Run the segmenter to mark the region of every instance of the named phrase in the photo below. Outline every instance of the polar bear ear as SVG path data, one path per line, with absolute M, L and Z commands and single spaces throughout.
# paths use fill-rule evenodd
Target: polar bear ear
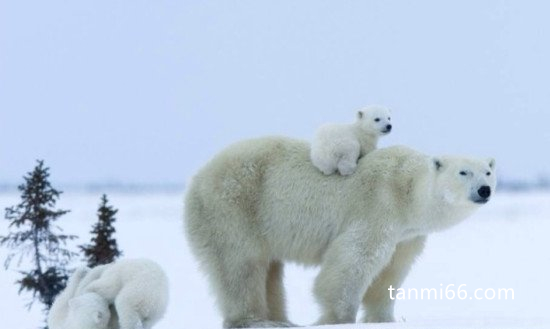
M 443 166 L 443 164 L 441 160 L 442 159 L 434 158 L 432 159 L 435 169 L 437 170 L 435 171 L 440 171 Z
M 357 114 L 357 119 L 362 119 L 364 116 L 364 112 L 362 111 L 358 111 Z
M 493 158 L 488 158 L 487 161 L 489 165 L 490 168 L 493 169 L 495 168 L 496 162 L 495 164 L 495 159 Z

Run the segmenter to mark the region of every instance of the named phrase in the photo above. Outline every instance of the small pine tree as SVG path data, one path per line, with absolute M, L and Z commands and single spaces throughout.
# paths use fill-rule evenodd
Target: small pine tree
M 115 214 L 119 211 L 111 206 L 109 206 L 107 196 L 104 194 L 101 199 L 101 203 L 98 209 L 98 220 L 91 232 L 93 236 L 90 244 L 78 246 L 85 255 L 88 266 L 91 267 L 110 263 L 122 255 L 122 252 L 118 250 L 117 243 L 113 236 L 116 230 L 112 224 L 116 221 Z
M 77 236 L 53 233 L 54 230 L 61 232 L 61 228 L 53 224 L 57 219 L 70 211 L 67 210 L 56 210 L 55 206 L 61 192 L 53 188 L 48 180 L 49 174 L 49 168 L 45 167 L 43 161 L 38 161 L 37 166 L 24 177 L 24 183 L 17 188 L 21 193 L 21 203 L 5 209 L 5 219 L 12 221 L 9 225 L 10 231 L 8 235 L 0 237 L 0 246 L 5 246 L 11 250 L 4 263 L 5 269 L 9 268 L 15 256 L 19 256 L 17 267 L 21 266 L 23 259 L 30 257 L 30 261 L 34 268 L 28 271 L 20 271 L 22 278 L 16 282 L 19 286 L 19 293 L 26 291 L 32 292 L 32 299 L 28 304 L 29 309 L 37 298 L 45 307 L 45 313 L 50 308 L 57 294 L 65 288 L 69 272 L 66 268 L 71 258 L 78 254 L 63 248 L 68 240 L 74 240 Z

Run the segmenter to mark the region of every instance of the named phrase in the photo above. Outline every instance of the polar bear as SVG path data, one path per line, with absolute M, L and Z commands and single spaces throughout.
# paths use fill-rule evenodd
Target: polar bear
M 374 105 L 366 107 L 362 110 L 357 112 L 357 119 L 355 123 L 349 124 L 327 124 L 320 127 L 317 131 L 311 146 L 311 161 L 318 169 L 326 175 L 330 175 L 337 171 L 342 175 L 350 175 L 355 171 L 358 159 L 368 153 L 376 149 L 379 137 L 390 133 L 392 129 L 390 110 L 381 106 Z
M 66 287 L 56 298 L 50 309 L 48 316 L 48 327 L 51 329 L 107 329 L 111 315 L 108 302 L 96 294 L 91 293 L 81 294 L 77 294 L 77 291 L 84 278 L 89 274 L 89 268 L 82 267 L 77 269 L 69 279 Z
M 168 280 L 166 274 L 158 264 L 148 259 L 125 259 L 101 267 L 89 272 L 93 279 L 83 287 L 82 292 L 84 294 L 92 292 L 98 294 L 110 304 L 114 304 L 120 329 L 148 329 L 161 319 L 166 310 L 168 301 Z
M 68 305 L 69 306 L 67 315 L 64 324 L 61 328 L 64 329 L 107 329 L 109 324 L 110 316 L 110 311 L 108 302 L 103 298 L 97 294 L 93 293 L 85 293 L 69 300 Z M 54 329 L 54 326 L 49 328 Z
M 48 315 L 48 326 L 52 329 L 125 329 L 149 328 L 160 319 L 166 310 L 168 297 L 168 285 L 166 276 L 160 266 L 152 261 L 144 259 L 130 259 L 128 260 L 121 260 L 115 263 L 97 266 L 91 269 L 84 267 L 78 268 L 69 280 L 65 289 L 56 299 Z
M 186 234 L 191 248 L 209 278 L 224 319 L 224 327 L 272 327 L 293 326 L 286 317 L 283 284 L 283 261 L 322 266 L 315 281 L 314 294 L 322 309 L 318 324 L 354 323 L 361 303 L 365 309 L 364 322 L 393 322 L 393 300 L 389 299 L 388 287 L 401 285 L 415 258 L 422 251 L 426 235 L 449 227 L 461 221 L 489 200 L 495 188 L 494 160 L 462 157 L 431 157 L 405 147 L 392 147 L 373 151 L 360 160 L 355 174 L 350 176 L 324 176 L 309 161 L 310 148 L 306 142 L 285 138 L 272 137 L 245 141 L 229 147 L 204 166 L 193 179 L 186 195 L 185 206 L 185 222 Z
M 90 283 L 98 279 L 103 273 L 111 264 L 101 264 L 103 265 L 98 265 L 92 268 L 87 268 L 88 270 L 84 277 L 80 281 L 75 291 L 74 296 L 79 296 L 86 293 L 86 289 Z M 110 329 L 119 329 L 119 322 L 118 315 L 116 309 L 113 304 L 109 304 L 110 315 L 110 319 L 107 328 Z

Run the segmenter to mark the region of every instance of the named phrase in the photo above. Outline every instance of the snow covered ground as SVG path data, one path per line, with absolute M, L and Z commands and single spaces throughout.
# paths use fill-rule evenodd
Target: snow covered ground
M 448 285 L 457 294 L 459 285 L 469 295 L 464 299 L 432 299 L 396 301 L 396 316 L 402 320 L 398 324 L 326 326 L 324 328 L 550 328 L 550 289 L 547 283 L 550 276 L 550 193 L 499 193 L 493 200 L 465 222 L 449 230 L 431 236 L 426 249 L 407 279 L 403 288 L 436 289 L 439 297 L 440 289 L 444 292 Z M 221 328 L 221 320 L 204 277 L 197 269 L 197 264 L 188 249 L 182 228 L 183 191 L 159 193 L 109 193 L 110 203 L 119 209 L 116 236 L 125 257 L 147 257 L 155 260 L 165 268 L 171 281 L 170 306 L 164 319 L 157 325 L 156 329 L 194 328 L 199 329 Z M 18 276 L 14 270 L 6 271 L 0 268 L 0 306 L 2 317 L 2 328 L 15 329 L 35 329 L 42 325 L 43 316 L 38 303 L 28 312 L 25 307 L 28 295 L 18 296 L 14 282 Z M 317 269 L 291 265 L 287 266 L 285 282 L 288 294 L 288 309 L 291 320 L 302 326 L 316 321 L 318 309 L 311 295 L 311 289 Z M 79 243 L 89 242 L 89 229 L 94 221 L 100 194 L 66 191 L 57 205 L 61 208 L 72 210 L 57 223 L 68 233 L 80 235 Z M 477 296 L 491 295 L 490 289 L 509 288 L 514 289 L 514 300 L 508 293 L 508 300 L 475 300 L 473 293 L 480 288 Z M 0 194 L 0 209 L 19 203 L 19 196 L 14 192 Z M 5 234 L 8 221 L 0 220 L 0 235 Z M 6 250 L 0 249 L 0 261 L 5 260 Z M 82 264 L 76 261 L 75 266 Z

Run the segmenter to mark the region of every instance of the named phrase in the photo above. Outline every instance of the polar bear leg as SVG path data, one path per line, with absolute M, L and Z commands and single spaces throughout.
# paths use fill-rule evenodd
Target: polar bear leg
M 395 248 L 395 243 L 388 237 L 381 233 L 376 237 L 369 236 L 369 231 L 351 229 L 349 233 L 344 233 L 333 242 L 327 251 L 319 274 L 315 282 L 314 292 L 317 300 L 321 307 L 321 317 L 317 323 L 318 325 L 331 324 L 355 323 L 360 302 L 367 288 L 376 276 L 390 260 Z
M 330 159 L 325 165 L 321 166 L 318 167 L 322 173 L 326 175 L 330 175 L 336 172 L 337 168 L 336 164 L 331 160 Z
M 266 287 L 268 267 L 268 262 L 253 258 L 245 259 L 237 259 L 233 258 L 230 260 L 219 260 L 224 264 L 219 266 L 220 272 L 215 274 L 217 283 L 218 298 L 221 305 L 224 316 L 224 327 L 229 328 L 243 328 L 259 326 L 257 323 L 268 319 L 268 311 L 266 295 Z
M 220 228 L 230 233 L 230 239 L 212 239 L 199 253 L 206 268 L 224 318 L 224 328 L 269 327 L 265 325 L 269 320 L 269 314 L 267 302 L 267 288 L 269 264 L 269 257 L 263 253 L 262 241 L 254 236 L 257 234 L 240 219 L 228 219 L 224 224 L 231 223 L 236 226 Z M 220 250 L 235 250 L 232 254 L 221 253 Z M 226 218 L 230 213 L 225 213 Z M 238 240 L 238 245 L 233 242 Z
M 270 264 L 265 260 L 268 258 L 244 259 L 239 260 L 233 258 L 225 261 L 223 265 L 217 265 L 218 272 L 213 279 L 216 289 L 218 298 L 224 317 L 224 322 L 223 326 L 226 328 L 262 328 L 285 327 L 290 327 L 294 326 L 283 318 L 279 319 L 271 319 L 272 315 L 280 318 L 281 314 L 276 314 L 276 307 L 273 312 L 268 308 L 268 302 L 281 309 L 282 304 L 279 298 L 267 297 L 267 291 L 273 292 L 278 290 L 278 284 L 273 281 L 274 277 L 269 278 L 268 271 L 273 276 L 277 276 L 278 269 L 274 268 L 270 269 Z M 267 283 L 271 284 L 268 289 Z
M 141 316 L 137 309 L 136 309 L 139 304 L 136 300 L 133 292 L 129 290 L 121 290 L 120 294 L 116 298 L 114 304 L 118 315 L 119 321 L 119 325 L 120 329 L 144 329 L 142 322 Z
M 322 173 L 326 175 L 330 175 L 334 173 L 337 169 L 337 162 L 338 158 L 329 154 L 323 154 L 322 155 L 320 151 L 316 151 L 319 153 L 312 152 L 311 156 L 311 160 L 314 166 L 318 168 Z
M 197 206 L 203 201 L 189 202 L 186 209 L 188 217 L 187 229 L 194 233 L 189 236 L 191 245 L 195 248 L 196 253 L 210 281 L 223 316 L 225 328 L 270 327 L 282 327 L 291 325 L 285 322 L 271 320 L 268 305 L 267 291 L 280 293 L 272 295 L 282 297 L 282 283 L 278 283 L 282 274 L 282 267 L 275 266 L 270 269 L 270 256 L 266 253 L 264 237 L 260 234 L 255 226 L 249 224 L 255 220 L 255 213 L 246 209 L 235 209 L 233 202 L 227 204 L 225 199 L 220 199 L 214 207 Z M 269 298 L 274 311 L 270 314 L 281 316 L 280 310 L 284 308 L 282 298 Z M 224 219 L 212 222 L 212 218 Z
M 283 282 L 283 275 L 284 265 L 279 261 L 272 261 L 269 267 L 267 281 L 267 293 L 268 319 L 274 321 L 288 322 L 286 314 L 284 285 Z
M 368 289 L 363 299 L 363 305 L 365 309 L 365 314 L 362 320 L 364 322 L 394 322 L 393 309 L 394 309 L 396 290 L 393 291 L 393 301 L 390 297 L 390 291 L 387 289 L 391 286 L 395 289 L 400 288 L 417 256 L 422 252 L 426 238 L 425 236 L 421 236 L 405 241 L 398 244 L 390 262 L 378 276 Z
M 338 170 L 341 175 L 344 176 L 350 175 L 354 173 L 357 166 L 356 160 L 346 159 L 341 159 L 338 163 Z
M 363 305 L 365 309 L 365 315 L 362 322 L 391 322 L 395 321 L 393 313 L 396 291 L 393 292 L 393 301 L 390 297 L 390 292 L 388 289 L 391 285 L 394 289 L 398 289 L 401 285 L 408 273 L 417 256 L 422 252 L 426 236 L 421 236 L 398 244 L 395 252 L 390 263 L 379 275 L 369 288 L 363 299 Z
M 338 159 L 337 163 L 337 167 L 340 174 L 344 176 L 353 174 L 355 171 L 357 166 L 357 162 L 360 154 L 360 147 L 359 143 L 355 142 L 350 144 L 348 148 L 343 152 L 342 156 Z

